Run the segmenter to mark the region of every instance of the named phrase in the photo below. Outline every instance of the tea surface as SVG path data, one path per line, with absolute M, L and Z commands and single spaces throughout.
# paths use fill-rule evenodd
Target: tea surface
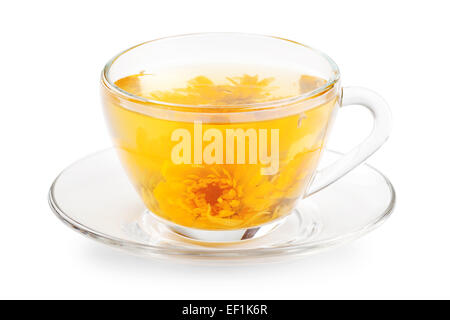
M 119 79 L 115 84 L 129 93 L 148 99 L 169 103 L 202 106 L 200 105 L 244 106 L 248 104 L 267 102 L 287 98 L 312 91 L 324 85 L 326 81 L 319 78 L 307 75 L 300 75 L 296 72 L 273 70 L 266 67 L 262 68 L 246 66 L 247 73 L 243 73 L 240 66 L 230 66 L 222 69 L 212 68 L 213 72 L 205 72 L 198 74 L 195 67 L 170 70 L 160 73 L 150 74 L 144 72 Z M 203 65 L 202 69 L 209 69 Z M 251 70 L 256 70 L 252 74 Z

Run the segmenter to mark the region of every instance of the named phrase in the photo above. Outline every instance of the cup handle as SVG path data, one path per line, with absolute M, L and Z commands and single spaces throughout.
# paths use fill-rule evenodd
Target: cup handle
M 368 108 L 371 112 L 374 119 L 373 129 L 369 136 L 359 145 L 343 156 L 337 161 L 316 173 L 313 182 L 308 191 L 305 197 L 309 196 L 323 189 L 336 181 L 363 162 L 382 146 L 387 139 L 391 130 L 392 119 L 390 110 L 383 98 L 376 93 L 368 89 L 359 87 L 347 87 L 343 89 L 343 96 L 341 106 L 344 107 L 350 105 L 360 105 Z

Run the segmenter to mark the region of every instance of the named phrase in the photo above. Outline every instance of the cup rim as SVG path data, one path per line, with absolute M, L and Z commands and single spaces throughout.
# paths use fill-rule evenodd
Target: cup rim
M 320 96 L 329 91 L 340 81 L 340 71 L 336 63 L 326 54 L 321 51 L 301 43 L 281 37 L 261 34 L 237 32 L 199 32 L 162 37 L 140 43 L 120 52 L 108 61 L 102 70 L 101 79 L 106 88 L 123 98 L 136 101 L 142 103 L 179 109 L 179 108 L 192 109 L 210 109 L 235 108 L 252 109 L 277 107 L 285 105 L 289 105 Z M 309 92 L 303 94 L 299 94 L 291 97 L 264 102 L 251 103 L 227 105 L 210 105 L 212 104 L 203 105 L 183 104 L 166 102 L 154 99 L 148 99 L 131 93 L 119 87 L 109 79 L 109 71 L 116 60 L 123 55 L 132 50 L 146 44 L 163 40 L 189 37 L 196 36 L 205 36 L 207 35 L 247 36 L 255 37 L 275 39 L 295 44 L 312 51 L 326 60 L 330 66 L 332 74 L 325 84 L 318 88 Z

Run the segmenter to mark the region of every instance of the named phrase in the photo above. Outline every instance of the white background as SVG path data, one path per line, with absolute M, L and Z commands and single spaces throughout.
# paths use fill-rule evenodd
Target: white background
M 448 149 L 450 111 L 449 78 L 450 47 L 448 34 L 450 30 L 449 8 L 444 1 L 247 1 L 241 0 L 211 1 L 7 1 L 0 8 L 0 101 L 1 105 L 0 128 L 1 145 L 0 188 L 0 298 L 249 298 L 450 298 L 450 246 L 449 177 L 450 159 Z M 131 256 L 83 237 L 64 226 L 51 212 L 47 203 L 47 191 L 54 177 L 71 162 L 111 144 L 105 126 L 99 98 L 99 75 L 105 62 L 121 50 L 150 39 L 177 34 L 213 31 L 236 31 L 275 35 L 302 42 L 328 53 L 340 66 L 344 85 L 366 86 L 380 93 L 390 103 L 395 121 L 391 139 L 368 161 L 389 176 L 398 191 L 398 201 L 393 216 L 379 229 L 357 241 L 324 253 L 279 264 L 221 267 L 185 265 Z M 345 151 L 357 143 L 369 132 L 371 121 L 367 113 L 357 108 L 349 108 L 340 114 L 330 146 Z

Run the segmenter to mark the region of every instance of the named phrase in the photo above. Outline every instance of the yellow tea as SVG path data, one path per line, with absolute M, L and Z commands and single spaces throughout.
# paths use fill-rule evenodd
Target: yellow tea
M 283 217 L 293 209 L 296 200 L 304 195 L 312 178 L 324 145 L 332 113 L 337 105 L 336 96 L 318 106 L 304 110 L 296 109 L 295 100 L 289 99 L 313 91 L 325 84 L 325 80 L 308 75 L 282 70 L 274 70 L 263 67 L 246 68 L 244 73 L 242 65 L 219 69 L 204 67 L 205 72 L 198 72 L 198 68 L 173 69 L 157 74 L 140 73 L 121 78 L 115 82 L 117 87 L 137 97 L 136 104 L 142 104 L 138 97 L 148 99 L 140 109 L 124 108 L 120 100 L 106 91 L 104 95 L 107 115 L 113 137 L 123 164 L 135 187 L 148 208 L 155 214 L 174 223 L 188 227 L 213 230 L 224 230 L 253 227 Z M 264 109 L 269 109 L 273 112 L 268 118 Z M 280 112 L 289 109 L 290 113 Z

